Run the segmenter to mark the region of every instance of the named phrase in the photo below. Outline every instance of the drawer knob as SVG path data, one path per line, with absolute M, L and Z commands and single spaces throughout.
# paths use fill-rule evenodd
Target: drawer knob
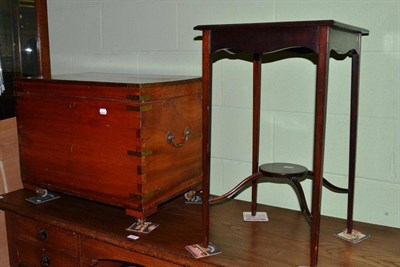
M 183 140 L 181 143 L 174 143 L 175 137 L 172 133 L 168 131 L 166 134 L 166 139 L 167 143 L 174 147 L 179 148 L 184 146 L 188 140 L 191 132 L 189 127 L 186 127 L 184 131 L 184 135 Z
M 38 238 L 41 240 L 46 240 L 48 237 L 48 232 L 44 229 L 40 229 L 37 234 Z
M 47 256 L 43 256 L 41 257 L 40 266 L 45 267 L 51 266 L 50 265 L 50 258 Z

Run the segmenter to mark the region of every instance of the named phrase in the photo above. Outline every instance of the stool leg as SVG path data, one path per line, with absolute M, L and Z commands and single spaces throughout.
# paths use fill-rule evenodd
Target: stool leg
M 226 200 L 226 199 L 240 191 L 243 188 L 249 183 L 251 183 L 254 181 L 256 181 L 263 176 L 262 173 L 258 172 L 256 173 L 251 175 L 247 177 L 243 180 L 237 185 L 232 189 L 226 193 L 220 196 L 211 198 L 210 199 L 209 203 L 211 204 L 218 203 L 218 202 Z
M 303 213 L 305 213 L 307 221 L 310 223 L 311 221 L 311 214 L 310 212 L 306 201 L 304 192 L 300 183 L 297 178 L 298 177 L 292 177 L 291 180 L 295 186 L 299 194 L 300 202 L 300 206 Z
M 261 58 L 259 54 L 254 54 L 253 57 L 253 131 L 252 144 L 253 142 L 252 149 L 252 173 L 254 174 L 258 172 L 259 164 L 259 143 L 260 121 L 260 109 L 261 87 L 261 68 L 262 62 Z M 257 180 L 252 181 L 252 191 L 251 212 L 252 216 L 256 216 L 257 204 Z

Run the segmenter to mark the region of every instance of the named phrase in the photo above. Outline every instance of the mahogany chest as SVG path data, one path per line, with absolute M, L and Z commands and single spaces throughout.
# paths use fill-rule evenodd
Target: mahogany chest
M 86 73 L 54 76 L 50 78 L 27 78 L 16 81 L 17 115 L 22 179 L 25 187 L 33 189 L 37 187 L 58 191 L 125 208 L 127 214 L 139 218 L 144 218 L 156 212 L 158 205 L 184 192 L 201 186 L 202 173 L 201 158 L 202 128 L 201 107 L 201 78 L 175 76 L 139 76 L 123 74 Z

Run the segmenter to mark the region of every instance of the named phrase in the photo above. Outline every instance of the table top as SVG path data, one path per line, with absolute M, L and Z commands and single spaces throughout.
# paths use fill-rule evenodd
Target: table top
M 335 57 L 342 60 L 352 53 L 361 54 L 361 49 L 360 36 L 368 35 L 369 31 L 366 29 L 339 22 L 332 20 L 319 20 L 317 21 L 298 21 L 278 22 L 256 23 L 230 24 L 198 25 L 194 29 L 203 31 L 203 47 L 211 57 L 215 53 L 221 51 L 229 51 L 230 54 L 237 54 L 241 52 L 249 52 L 254 55 L 277 54 L 282 54 L 285 52 L 290 52 L 297 55 L 314 54 L 319 54 L 327 48 L 336 52 L 341 57 Z M 221 57 L 216 57 L 211 59 L 217 61 Z M 281 58 L 286 58 L 286 55 Z
M 342 30 L 356 33 L 360 33 L 363 35 L 369 35 L 369 30 L 336 21 L 332 20 L 317 20 L 315 21 L 298 21 L 276 22 L 254 23 L 230 24 L 223 24 L 203 25 L 199 25 L 193 28 L 196 30 L 224 30 L 247 29 L 261 29 L 282 28 L 305 27 L 315 27 L 326 26 L 331 27 Z
M 59 199 L 38 205 L 32 204 L 23 199 L 32 196 L 34 192 L 23 189 L 4 195 L 0 202 L 0 209 L 6 210 L 44 222 L 53 224 L 59 227 L 127 249 L 187 266 L 294 266 L 309 265 L 309 226 L 300 212 L 260 205 L 259 210 L 268 212 L 269 222 L 243 222 L 242 212 L 249 210 L 250 204 L 244 201 L 232 200 L 211 207 L 210 234 L 211 240 L 223 253 L 197 260 L 186 251 L 185 246 L 201 242 L 201 205 L 185 204 L 182 196 L 162 206 L 159 212 L 147 220 L 159 223 L 159 227 L 149 234 L 135 234 L 141 237 L 135 241 L 126 238 L 131 233 L 124 229 L 134 222 L 134 218 L 125 215 L 124 210 L 95 202 L 61 194 Z M 368 262 L 379 264 L 399 263 L 398 246 L 400 238 L 400 230 L 361 223 L 355 223 L 356 228 L 371 234 L 370 238 L 355 245 L 332 236 L 346 226 L 343 220 L 323 216 L 321 222 L 321 236 L 319 262 L 321 266 L 369 266 Z

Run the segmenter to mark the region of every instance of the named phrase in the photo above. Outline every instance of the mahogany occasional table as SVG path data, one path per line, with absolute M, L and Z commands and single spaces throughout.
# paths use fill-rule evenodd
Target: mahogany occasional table
M 207 247 L 209 240 L 209 192 L 211 137 L 211 121 L 212 103 L 211 99 L 212 81 L 212 66 L 217 59 L 215 55 L 222 50 L 227 50 L 232 53 L 247 52 L 253 55 L 253 121 L 252 170 L 253 174 L 258 173 L 260 113 L 261 77 L 262 55 L 284 51 L 291 52 L 284 57 L 292 55 L 291 53 L 303 55 L 312 55 L 316 57 L 315 63 L 317 71 L 316 84 L 313 158 L 313 168 L 311 226 L 310 259 L 311 266 L 317 266 L 319 239 L 321 199 L 323 174 L 324 150 L 324 139 L 326 119 L 326 111 L 329 65 L 330 56 L 341 60 L 348 56 L 352 59 L 351 77 L 350 137 L 348 181 L 348 200 L 347 231 L 351 233 L 353 226 L 353 208 L 356 150 L 359 81 L 361 42 L 361 37 L 370 34 L 368 30 L 330 20 L 310 21 L 242 24 L 212 25 L 200 25 L 193 28 L 202 32 L 203 115 L 203 145 L 202 149 L 203 177 L 203 212 L 202 225 L 203 247 Z M 252 188 L 253 194 L 253 207 L 257 193 L 257 183 L 253 182 Z

